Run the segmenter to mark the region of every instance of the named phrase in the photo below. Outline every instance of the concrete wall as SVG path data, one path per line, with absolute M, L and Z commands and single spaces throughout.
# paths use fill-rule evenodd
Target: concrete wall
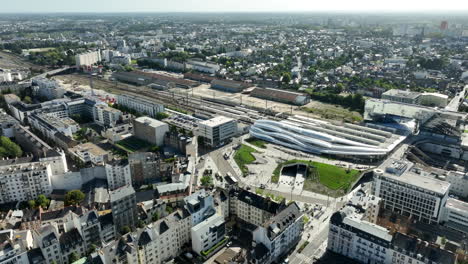
M 107 178 L 105 168 L 104 166 L 97 166 L 95 167 L 81 169 L 81 173 L 82 183 L 84 184 L 94 179 L 102 179 L 107 180 Z
M 82 180 L 81 173 L 79 172 L 69 172 L 64 174 L 58 175 L 52 175 L 51 180 L 53 189 L 72 190 L 76 189 L 80 189 L 82 185 Z

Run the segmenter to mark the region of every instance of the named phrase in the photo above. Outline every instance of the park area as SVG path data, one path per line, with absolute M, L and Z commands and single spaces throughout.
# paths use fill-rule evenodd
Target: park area
M 303 189 L 309 191 L 325 194 L 332 196 L 338 196 L 347 193 L 352 186 L 353 183 L 357 181 L 360 175 L 360 171 L 353 169 L 342 168 L 337 166 L 313 161 L 299 160 L 290 160 L 278 165 L 274 171 L 271 180 L 274 183 L 278 183 L 282 168 L 286 165 L 297 163 L 307 164 L 308 168 L 307 178 L 305 179 Z
M 253 155 L 252 153 L 257 151 L 255 149 L 244 144 L 240 145 L 242 146 L 235 152 L 234 159 L 238 166 L 241 170 L 245 177 L 248 173 L 248 169 L 246 165 L 253 163 L 256 159 Z

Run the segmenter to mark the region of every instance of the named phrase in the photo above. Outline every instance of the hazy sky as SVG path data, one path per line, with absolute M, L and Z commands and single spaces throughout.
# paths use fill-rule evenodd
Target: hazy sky
M 367 11 L 406 11 L 410 12 L 425 11 L 468 11 L 468 0 L 13 0 L 3 4 L 0 9 L 0 13 L 5 12 L 123 12 L 214 12 L 227 11 L 231 12 L 246 11 L 330 11 L 358 11 L 362 10 Z

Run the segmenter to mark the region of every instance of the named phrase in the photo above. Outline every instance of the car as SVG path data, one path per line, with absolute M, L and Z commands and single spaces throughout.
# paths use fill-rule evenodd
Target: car
M 232 241 L 230 241 L 225 245 L 228 247 L 230 247 L 232 245 Z

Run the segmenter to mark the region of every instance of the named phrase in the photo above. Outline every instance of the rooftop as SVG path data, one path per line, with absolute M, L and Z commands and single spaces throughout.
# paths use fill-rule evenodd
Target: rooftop
M 110 201 L 113 202 L 114 202 L 135 194 L 135 191 L 133 187 L 129 185 L 127 185 L 110 192 Z
M 168 126 L 167 123 L 162 122 L 158 120 L 145 116 L 141 117 L 140 117 L 136 119 L 135 120 L 135 121 L 152 127 L 155 128 L 163 126 Z
M 214 127 L 222 125 L 226 123 L 228 123 L 234 121 L 234 119 L 228 117 L 222 116 L 217 116 L 207 120 L 199 122 L 201 123 L 199 124 L 204 125 L 210 127 Z

